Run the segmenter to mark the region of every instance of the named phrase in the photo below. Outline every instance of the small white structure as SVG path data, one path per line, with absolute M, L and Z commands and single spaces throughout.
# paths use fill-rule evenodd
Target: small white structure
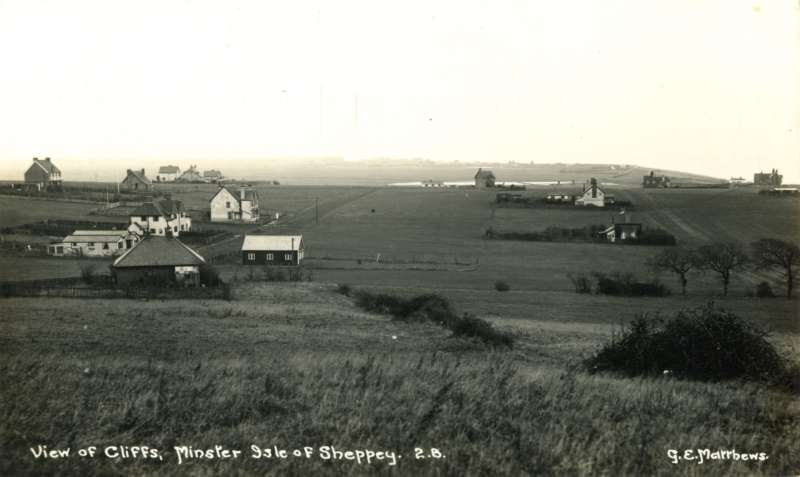
M 140 237 L 126 230 L 76 230 L 65 238 L 59 243 L 49 244 L 48 249 L 48 254 L 55 256 L 111 257 L 119 255 L 132 248 L 139 242 Z
M 161 166 L 155 179 L 159 182 L 174 182 L 179 177 L 180 173 L 180 168 L 177 166 L 170 165 L 166 166 Z
M 605 192 L 597 185 L 597 181 L 595 178 L 591 178 L 590 185 L 583 190 L 582 195 L 575 200 L 575 206 L 586 206 L 605 207 Z
M 241 188 L 237 191 L 231 189 L 227 187 L 220 187 L 213 197 L 210 200 L 210 218 L 211 222 L 257 222 L 260 218 L 258 193 L 254 190 L 250 189 Z

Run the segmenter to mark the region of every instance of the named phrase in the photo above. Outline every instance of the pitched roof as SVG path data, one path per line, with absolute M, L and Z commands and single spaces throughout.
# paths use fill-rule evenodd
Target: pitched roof
M 161 166 L 159 169 L 159 173 L 178 173 L 179 171 L 179 167 L 177 166 L 167 165 L 169 166 Z
M 84 243 L 88 242 L 111 243 L 115 243 L 120 241 L 124 239 L 125 235 L 110 234 L 105 235 L 69 235 L 62 240 L 62 242 Z M 114 232 L 112 231 L 106 231 L 109 232 Z
M 232 189 L 226 186 L 221 186 L 217 191 L 211 199 L 212 200 L 223 190 L 227 191 L 228 193 L 232 195 L 237 202 L 241 201 L 240 192 Z M 258 194 L 256 190 L 250 189 L 245 189 L 245 201 L 258 201 Z
M 474 177 L 477 178 L 482 178 L 495 177 L 492 171 L 488 169 L 485 169 L 479 168 Z
M 62 172 L 51 162 L 50 158 L 41 159 L 35 158 L 33 160 L 34 163 L 43 169 L 49 174 L 56 173 L 60 174 Z
M 202 265 L 206 261 L 196 252 L 175 238 L 154 236 L 148 236 L 113 262 L 114 268 L 137 267 L 174 266 Z
M 144 173 L 144 169 L 140 170 L 132 170 L 128 169 L 126 177 L 123 181 L 129 179 L 127 178 L 133 177 L 143 183 L 147 184 L 151 184 L 152 182 Z
M 301 249 L 303 239 L 302 235 L 286 235 L 282 236 L 270 235 L 246 235 L 242 245 L 242 251 L 296 251 Z
M 146 202 L 141 205 L 133 209 L 128 215 L 131 216 L 164 216 L 165 214 L 161 207 L 156 203 L 150 202 Z

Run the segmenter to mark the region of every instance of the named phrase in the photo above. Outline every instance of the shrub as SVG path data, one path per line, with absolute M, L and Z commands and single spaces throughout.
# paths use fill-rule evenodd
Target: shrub
M 585 274 L 581 273 L 577 275 L 573 275 L 572 273 L 568 273 L 567 276 L 573 284 L 576 293 L 583 294 L 591 293 L 591 281 Z
M 676 245 L 677 241 L 675 236 L 668 232 L 662 229 L 651 229 L 649 228 L 642 231 L 638 243 L 642 245 L 660 245 L 671 246 Z
M 92 284 L 95 279 L 95 264 L 85 264 L 80 266 L 80 271 L 82 280 L 87 284 Z
M 616 371 L 630 376 L 663 374 L 667 370 L 675 376 L 702 380 L 718 380 L 738 378 L 772 381 L 784 379 L 786 375 L 784 364 L 773 345 L 766 340 L 766 333 L 732 313 L 715 308 L 710 304 L 703 307 L 678 312 L 672 320 L 665 321 L 657 317 L 649 320 L 646 315 L 639 315 L 623 332 L 621 337 L 607 344 L 584 363 L 590 371 Z
M 351 292 L 351 286 L 347 284 L 339 284 L 337 287 L 337 292 L 345 296 L 350 296 Z
M 655 280 L 651 282 L 638 282 L 632 274 L 623 274 L 616 272 L 609 275 L 599 272 L 593 272 L 596 282 L 595 293 L 617 296 L 666 296 L 670 294 L 670 290 L 667 287 Z
M 223 282 L 220 277 L 218 272 L 212 265 L 206 264 L 202 264 L 199 269 L 199 273 L 200 283 L 207 286 L 214 287 L 221 286 Z
M 494 346 L 504 346 L 511 347 L 513 341 L 510 335 L 499 331 L 493 328 L 491 324 L 486 321 L 465 313 L 462 317 L 454 321 L 450 328 L 453 333 L 453 336 L 478 338 L 485 343 Z
M 502 280 L 499 280 L 494 283 L 494 287 L 496 291 L 504 292 L 510 290 L 510 286 L 507 282 Z
M 769 283 L 765 281 L 761 281 L 756 287 L 756 296 L 760 298 L 773 298 L 776 296 L 773 291 Z

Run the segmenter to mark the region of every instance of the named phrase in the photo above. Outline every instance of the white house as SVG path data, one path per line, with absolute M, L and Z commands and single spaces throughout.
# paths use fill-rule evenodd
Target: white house
M 582 193 L 575 201 L 575 206 L 586 206 L 605 207 L 605 192 L 598 186 L 595 178 L 591 178 L 590 185 L 584 188 Z
M 180 174 L 180 168 L 177 166 L 170 165 L 166 166 L 161 166 L 155 179 L 159 182 L 173 182 L 177 179 Z
M 140 237 L 135 234 L 123 229 L 124 230 L 77 230 L 63 239 L 61 243 L 56 243 L 48 245 L 48 254 L 58 256 L 110 257 L 119 255 L 132 248 L 139 242 Z
M 167 198 L 158 202 L 146 202 L 129 213 L 129 231 L 143 235 L 170 236 L 178 237 L 181 232 L 191 231 L 191 218 L 185 211 L 181 202 Z
M 259 211 L 259 201 L 258 194 L 255 190 L 242 188 L 237 191 L 231 189 L 227 187 L 220 187 L 210 201 L 210 218 L 211 222 L 257 222 L 260 216 Z

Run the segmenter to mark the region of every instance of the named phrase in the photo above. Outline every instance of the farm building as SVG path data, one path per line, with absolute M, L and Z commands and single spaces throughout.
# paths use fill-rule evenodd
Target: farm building
M 213 197 L 210 200 L 210 220 L 213 222 L 256 222 L 260 219 L 259 208 L 259 199 L 258 194 L 255 190 L 242 188 L 237 191 L 227 187 L 220 187 Z
M 619 223 L 613 224 L 599 234 L 605 237 L 610 243 L 638 241 L 641 236 L 642 228 L 642 224 L 636 223 Z
M 203 178 L 198 171 L 197 166 L 193 165 L 187 170 L 182 173 L 176 180 L 178 182 L 187 182 L 192 183 L 205 182 L 204 178 Z
M 128 169 L 125 177 L 120 184 L 120 190 L 131 192 L 149 192 L 153 190 L 153 183 L 145 174 L 145 169 L 135 170 Z
M 140 240 L 139 236 L 126 230 L 76 230 L 61 241 L 48 245 L 48 254 L 55 256 L 100 257 L 109 257 L 116 256 L 131 248 Z
M 156 177 L 157 182 L 174 182 L 178 177 L 180 173 L 180 168 L 177 166 L 169 165 L 167 166 L 161 166 Z
M 39 190 L 45 190 L 60 189 L 62 182 L 60 169 L 54 164 L 49 157 L 41 160 L 34 157 L 31 165 L 24 174 L 25 183 L 28 188 Z
M 782 182 L 783 176 L 779 174 L 777 169 L 773 169 L 770 173 L 761 172 L 754 174 L 754 185 L 773 186 L 781 186 Z
M 205 264 L 204 258 L 195 251 L 175 238 L 171 237 L 165 237 L 147 236 L 141 241 L 114 261 L 112 268 L 117 284 L 121 286 L 134 285 L 146 285 L 175 284 L 183 286 L 200 286 L 200 267 Z
M 177 237 L 182 232 L 191 231 L 191 218 L 185 211 L 182 202 L 173 200 L 169 197 L 157 202 L 147 202 L 136 208 L 129 213 L 129 222 L 130 226 L 128 230 L 143 235 L 151 235 L 164 236 L 171 235 Z
M 656 176 L 652 170 L 649 175 L 643 176 L 643 180 L 642 184 L 644 188 L 665 188 L 669 187 L 670 181 L 669 177 L 664 175 L 660 175 Z
M 490 188 L 494 187 L 496 178 L 491 170 L 479 168 L 474 177 L 475 185 L 478 189 Z
M 222 173 L 218 170 L 212 170 L 207 170 L 203 172 L 203 176 L 204 180 L 211 183 L 215 183 L 223 179 Z
M 579 197 L 575 199 L 575 205 L 580 206 L 587 206 L 604 207 L 606 204 L 605 199 L 606 193 L 599 187 L 595 178 L 591 178 L 589 186 L 584 185 L 583 193 Z
M 285 236 L 263 235 L 246 235 L 241 249 L 242 255 L 242 260 L 244 265 L 260 265 L 293 266 L 299 265 L 302 261 L 304 257 L 304 247 L 302 235 L 289 235 Z

